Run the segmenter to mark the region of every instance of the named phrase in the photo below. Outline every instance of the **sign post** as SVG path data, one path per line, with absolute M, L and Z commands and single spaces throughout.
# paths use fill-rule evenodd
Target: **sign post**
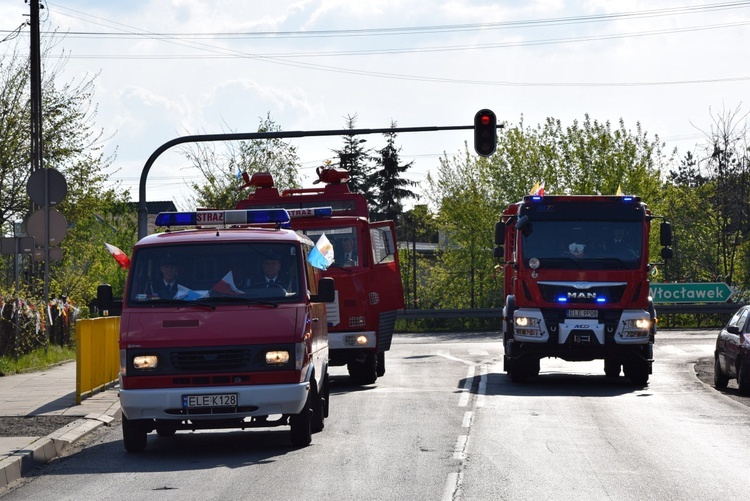
M 654 303 L 720 303 L 727 302 L 730 298 L 733 292 L 731 288 L 725 283 L 721 282 L 689 282 L 687 283 L 651 283 L 649 291 Z

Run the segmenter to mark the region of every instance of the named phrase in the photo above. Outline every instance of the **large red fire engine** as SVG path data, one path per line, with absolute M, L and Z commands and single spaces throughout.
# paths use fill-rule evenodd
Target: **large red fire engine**
M 504 368 L 514 382 L 522 382 L 539 374 L 541 358 L 555 357 L 570 361 L 604 360 L 604 371 L 607 376 L 618 377 L 622 369 L 635 385 L 645 385 L 648 381 L 653 359 L 653 344 L 656 331 L 656 314 L 649 292 L 649 238 L 651 221 L 656 218 L 638 196 L 538 196 L 534 195 L 508 206 L 495 228 L 496 257 L 503 259 L 505 302 L 503 313 Z M 661 256 L 665 259 L 671 257 L 671 226 L 663 221 L 660 228 Z
M 302 232 L 316 242 L 324 234 L 333 245 L 335 260 L 322 276 L 334 278 L 336 287 L 335 303 L 327 305 L 329 334 L 330 362 L 332 366 L 347 366 L 350 376 L 361 384 L 370 384 L 385 373 L 385 352 L 390 349 L 397 311 L 404 307 L 403 291 L 393 221 L 370 222 L 367 202 L 363 195 L 350 192 L 346 182 L 350 177 L 347 171 L 330 167 L 320 167 L 318 172 L 320 187 L 278 191 L 270 173 L 256 173 L 250 178 L 245 174 L 246 187 L 255 187 L 254 192 L 238 204 L 237 208 L 285 208 L 292 218 L 292 229 Z

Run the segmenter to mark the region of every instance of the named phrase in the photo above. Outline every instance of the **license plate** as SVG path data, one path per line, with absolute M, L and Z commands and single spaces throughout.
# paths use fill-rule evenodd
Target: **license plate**
M 238 402 L 237 394 L 207 394 L 203 395 L 183 395 L 183 408 L 195 408 L 218 407 L 236 407 Z
M 568 311 L 568 317 L 573 318 L 598 318 L 598 310 L 590 310 L 572 309 Z

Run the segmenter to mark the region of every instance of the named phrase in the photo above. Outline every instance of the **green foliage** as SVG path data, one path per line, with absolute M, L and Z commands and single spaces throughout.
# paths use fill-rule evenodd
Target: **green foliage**
M 21 356 L 16 360 L 14 356 L 6 356 L 0 357 L 0 376 L 30 372 L 43 370 L 49 367 L 68 361 L 75 360 L 76 356 L 75 349 L 70 347 L 50 346 L 47 348 L 38 348 L 31 352 Z
M 201 183 L 192 183 L 191 187 L 195 194 L 193 207 L 202 207 L 226 209 L 233 209 L 241 199 L 246 198 L 247 194 L 240 189 L 243 183 L 238 177 L 238 172 L 243 172 L 249 175 L 259 172 L 270 172 L 273 176 L 276 188 L 282 189 L 299 188 L 300 184 L 298 171 L 300 162 L 297 154 L 296 147 L 280 139 L 259 139 L 234 143 L 228 143 L 226 153 L 217 153 L 215 143 L 196 143 L 183 149 L 182 152 L 203 177 Z M 269 112 L 265 119 L 261 119 L 257 132 L 277 132 L 282 130 L 271 118 Z
M 413 165 L 413 161 L 401 166 L 399 155 L 401 148 L 397 148 L 395 143 L 397 134 L 393 132 L 384 134 L 387 141 L 386 146 L 378 151 L 379 155 L 375 158 L 378 168 L 374 171 L 372 183 L 375 187 L 377 195 L 376 202 L 371 211 L 371 220 L 397 220 L 403 211 L 402 201 L 407 199 L 416 198 L 416 194 L 408 188 L 416 186 L 416 183 L 401 176 Z M 395 128 L 397 123 L 392 122 L 390 127 Z
M 378 206 L 377 189 L 374 184 L 373 171 L 374 171 L 372 150 L 362 146 L 368 140 L 362 139 L 355 135 L 343 135 L 344 144 L 340 150 L 332 150 L 339 158 L 339 166 L 349 172 L 350 178 L 347 184 L 352 192 L 362 194 L 367 199 L 369 207 L 374 208 Z M 345 127 L 351 130 L 356 129 L 357 114 L 345 117 L 346 122 Z

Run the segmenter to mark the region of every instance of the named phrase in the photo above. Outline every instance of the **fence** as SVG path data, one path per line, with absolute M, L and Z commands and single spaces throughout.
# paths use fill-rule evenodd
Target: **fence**
M 104 317 L 92 319 L 84 319 L 76 321 L 76 403 L 80 404 L 84 395 L 88 396 L 117 380 L 119 372 L 119 349 L 118 344 L 120 317 Z

